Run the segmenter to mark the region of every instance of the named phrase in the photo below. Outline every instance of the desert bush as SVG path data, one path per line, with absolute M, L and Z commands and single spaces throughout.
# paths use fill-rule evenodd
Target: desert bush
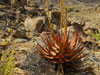
M 74 7 L 70 6 L 68 6 L 67 8 L 66 6 L 67 12 L 71 12 L 74 11 Z
M 100 40 L 100 30 L 98 31 L 96 30 L 94 34 L 90 34 L 97 40 Z
M 15 50 L 12 50 L 8 49 L 7 51 L 2 53 L 2 55 L 0 63 L 0 75 L 14 75 L 14 66 L 15 66 L 14 62 L 15 58 L 14 59 Z

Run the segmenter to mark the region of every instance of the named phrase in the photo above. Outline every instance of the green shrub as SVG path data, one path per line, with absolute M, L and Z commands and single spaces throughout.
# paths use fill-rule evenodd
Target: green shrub
M 14 66 L 15 66 L 14 62 L 15 58 L 14 59 L 15 50 L 12 50 L 12 52 L 9 48 L 7 51 L 8 52 L 3 52 L 2 55 L 0 63 L 0 75 L 14 75 Z
M 70 6 L 65 8 L 68 10 L 66 11 L 70 12 L 74 11 L 74 7 Z
M 98 31 L 96 30 L 94 34 L 90 34 L 97 40 L 100 40 L 100 31 Z

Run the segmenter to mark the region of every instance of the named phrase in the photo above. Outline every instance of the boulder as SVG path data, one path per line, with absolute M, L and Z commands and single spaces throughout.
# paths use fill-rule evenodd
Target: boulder
M 51 11 L 50 14 L 51 19 L 53 24 L 60 25 L 60 21 L 61 13 L 60 11 Z
M 42 32 L 44 27 L 43 28 L 44 24 L 45 26 L 46 20 L 45 16 L 43 16 L 39 17 L 41 16 L 34 18 L 26 18 L 25 23 L 24 21 L 25 30 L 29 32 L 35 32 L 33 31 Z

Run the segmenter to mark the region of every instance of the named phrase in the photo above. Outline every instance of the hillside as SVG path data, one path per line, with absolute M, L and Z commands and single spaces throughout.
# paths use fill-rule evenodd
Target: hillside
M 50 16 L 53 29 L 54 32 L 58 41 L 55 41 L 50 32 L 48 17 L 47 12 L 46 0 L 27 0 L 27 2 L 24 0 L 26 2 L 22 2 L 19 0 L 11 4 L 4 2 L 0 0 L 0 75 L 62 75 L 60 66 L 59 64 L 55 65 L 56 64 L 48 63 L 52 61 L 51 60 L 47 61 L 47 59 L 42 57 L 40 53 L 42 52 L 48 56 L 44 56 L 50 59 L 49 54 L 50 52 L 51 58 L 54 54 L 58 58 L 60 55 L 62 60 L 63 61 L 65 60 L 63 56 L 61 56 L 61 55 L 65 54 L 64 51 L 61 51 L 63 47 L 60 49 L 61 46 L 66 46 L 64 50 L 68 50 L 68 51 L 65 56 L 70 56 L 66 59 L 68 59 L 72 56 L 76 55 L 73 59 L 79 55 L 73 54 L 82 51 L 78 47 L 82 48 L 84 53 L 89 53 L 87 56 L 76 62 L 77 66 L 71 62 L 64 63 L 64 69 L 65 75 L 100 75 L 100 3 L 99 5 L 100 0 L 65 0 L 65 8 L 67 8 L 67 15 L 66 20 L 67 18 L 67 23 L 65 23 L 65 27 L 67 24 L 67 28 L 68 32 L 65 33 L 67 37 L 61 38 L 63 37 L 61 32 L 61 25 L 60 27 L 61 21 L 60 0 L 49 0 L 50 2 Z M 72 49 L 76 50 L 71 55 L 70 50 L 74 51 Z M 57 62 L 62 61 L 60 60 L 56 60 L 54 57 L 54 61 L 51 62 L 58 61 Z M 38 42 L 41 46 L 41 48 L 38 48 Z M 68 38 L 68 34 L 70 30 L 70 35 Z M 63 31 L 64 31 L 64 27 L 63 25 L 62 30 Z M 69 44 L 65 42 L 68 40 Z M 53 50 L 49 52 L 50 49 L 54 49 Z M 42 46 L 44 47 L 42 49 L 41 45 Z M 75 35 L 75 31 L 77 32 Z M 88 44 L 85 46 L 83 45 Z M 76 42 L 78 43 L 73 43 Z M 81 47 L 84 46 L 83 48 Z M 81 58 L 81 53 L 80 56 Z

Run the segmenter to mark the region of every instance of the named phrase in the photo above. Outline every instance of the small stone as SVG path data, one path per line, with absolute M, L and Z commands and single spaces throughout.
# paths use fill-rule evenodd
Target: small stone
M 15 75 L 31 75 L 29 73 L 25 72 L 25 70 L 19 68 L 15 68 Z
M 16 33 L 12 36 L 19 38 L 28 38 L 26 35 L 26 33 L 24 29 L 18 29 L 14 32 Z
M 75 12 L 79 12 L 78 8 L 76 11 L 75 9 Z
M 16 43 L 21 43 L 29 41 L 26 39 L 18 38 L 13 41 Z
M 38 8 L 39 7 L 38 3 L 34 2 L 31 2 L 27 5 L 30 7 Z

